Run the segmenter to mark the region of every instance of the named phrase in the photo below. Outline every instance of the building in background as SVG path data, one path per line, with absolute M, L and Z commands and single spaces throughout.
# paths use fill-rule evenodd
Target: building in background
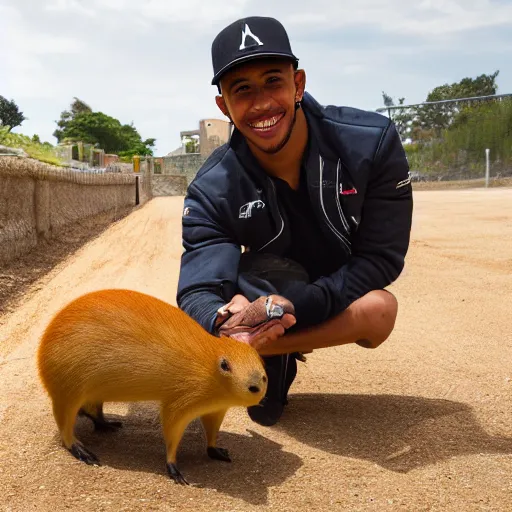
M 135 156 L 133 162 L 133 172 L 145 174 L 153 181 L 153 195 L 167 195 L 167 183 L 171 180 L 183 180 L 184 187 L 188 187 L 202 165 L 215 149 L 223 145 L 229 141 L 232 131 L 231 122 L 217 119 L 204 119 L 199 121 L 198 129 L 179 132 L 182 143 L 180 147 L 162 157 L 150 156 Z
M 231 134 L 231 125 L 228 121 L 217 119 L 204 119 L 199 121 L 199 129 L 179 132 L 182 143 L 181 147 L 167 154 L 167 156 L 173 156 L 191 154 L 199 154 L 204 160 L 217 148 L 228 142 Z

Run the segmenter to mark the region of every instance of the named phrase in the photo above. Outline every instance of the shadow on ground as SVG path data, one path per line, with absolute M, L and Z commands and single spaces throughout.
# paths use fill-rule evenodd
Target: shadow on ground
M 411 396 L 381 395 L 293 394 L 281 422 L 275 427 L 301 442 L 336 455 L 370 461 L 392 471 L 404 473 L 454 457 L 479 454 L 512 454 L 512 438 L 494 437 L 486 433 L 475 418 L 471 407 L 462 403 L 438 399 L 430 399 Z
M 210 460 L 205 453 L 205 442 L 201 425 L 196 421 L 189 426 L 182 440 L 178 454 L 178 466 L 190 483 L 202 488 L 208 488 L 255 505 L 267 504 L 269 488 L 281 485 L 296 473 L 303 463 L 299 455 L 283 451 L 281 445 L 271 440 L 274 431 L 281 431 L 300 442 L 335 455 L 375 463 L 388 470 L 403 473 L 455 457 L 479 454 L 512 454 L 512 438 L 493 437 L 484 431 L 467 404 L 447 400 L 391 395 L 295 394 L 291 394 L 289 404 L 280 422 L 274 427 L 265 430 L 265 437 L 249 430 L 250 436 L 220 431 L 219 446 L 229 449 L 233 462 L 228 463 Z M 100 458 L 103 465 L 121 470 L 142 471 L 166 477 L 165 448 L 156 405 L 149 403 L 130 404 L 128 415 L 121 417 L 109 414 L 109 418 L 122 420 L 125 426 L 118 433 L 110 434 L 95 433 L 90 423 L 84 417 L 77 420 L 76 436 Z
M 267 504 L 269 487 L 281 485 L 303 465 L 300 457 L 292 453 L 281 451 L 281 445 L 251 430 L 245 436 L 220 430 L 218 446 L 228 449 L 232 459 L 231 463 L 212 460 L 206 455 L 206 444 L 201 424 L 196 420 L 189 425 L 182 439 L 178 453 L 178 467 L 190 484 L 200 488 L 215 489 L 219 492 L 255 505 Z M 123 428 L 117 432 L 107 434 L 94 432 L 91 423 L 85 418 L 78 418 L 76 425 L 76 437 L 98 456 L 102 465 L 120 470 L 141 471 L 167 477 L 165 446 L 158 414 L 158 406 L 151 403 L 133 403 L 126 416 L 118 416 L 105 411 L 109 419 L 123 421 Z M 175 484 L 169 478 L 169 486 Z M 269 471 L 271 464 L 273 469 Z

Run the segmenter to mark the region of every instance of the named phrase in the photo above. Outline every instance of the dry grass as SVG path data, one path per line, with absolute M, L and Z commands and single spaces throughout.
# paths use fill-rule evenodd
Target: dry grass
M 455 189 L 485 188 L 485 179 L 452 181 L 440 181 L 418 182 L 413 182 L 413 190 L 432 190 Z M 507 177 L 505 178 L 491 178 L 489 181 L 489 187 L 512 187 L 512 177 Z

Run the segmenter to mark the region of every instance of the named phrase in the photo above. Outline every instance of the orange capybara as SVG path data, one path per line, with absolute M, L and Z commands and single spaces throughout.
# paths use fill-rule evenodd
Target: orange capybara
M 227 450 L 216 446 L 217 435 L 227 410 L 235 406 L 248 407 L 258 404 L 266 393 L 267 378 L 262 359 L 251 346 L 227 337 L 217 337 L 210 334 L 179 308 L 146 294 L 124 289 L 107 289 L 86 294 L 72 301 L 53 317 L 43 334 L 37 356 L 40 377 L 52 401 L 54 415 L 64 446 L 78 459 L 88 464 L 99 464 L 98 457 L 75 438 L 74 429 L 77 413 L 91 418 L 97 430 L 115 430 L 122 426 L 120 422 L 107 421 L 103 414 L 103 402 L 158 401 L 167 453 L 167 468 L 169 475 L 176 483 L 188 484 L 176 465 L 177 449 L 185 429 L 192 420 L 199 417 L 205 430 L 208 455 L 214 459 L 231 461 Z

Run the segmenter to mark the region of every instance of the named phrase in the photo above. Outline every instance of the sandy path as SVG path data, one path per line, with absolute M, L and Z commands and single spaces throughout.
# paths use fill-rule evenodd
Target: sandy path
M 115 435 L 101 436 L 93 433 L 88 423 L 80 419 L 76 432 L 102 460 L 102 468 L 89 467 L 77 462 L 60 447 L 48 401 L 36 377 L 34 359 L 38 338 L 51 315 L 73 297 L 94 289 L 113 286 L 138 289 L 174 303 L 181 245 L 180 222 L 182 199 L 159 197 L 119 222 L 60 265 L 16 311 L 0 319 L 0 511 L 101 510 L 255 510 L 266 507 L 275 510 L 465 510 L 508 510 L 512 501 L 512 332 L 510 328 L 512 288 L 512 189 L 417 192 L 412 243 L 404 274 L 392 288 L 401 305 L 395 333 L 379 350 L 371 351 L 354 346 L 315 351 L 299 369 L 286 414 L 276 428 L 263 428 L 251 422 L 244 410 L 231 410 L 221 432 L 222 445 L 229 448 L 235 462 L 229 465 L 207 459 L 199 426 L 191 424 L 179 451 L 181 471 L 198 486 L 185 488 L 172 484 L 165 472 L 163 444 L 156 407 L 152 404 L 107 406 L 106 411 L 124 417 L 125 428 Z

